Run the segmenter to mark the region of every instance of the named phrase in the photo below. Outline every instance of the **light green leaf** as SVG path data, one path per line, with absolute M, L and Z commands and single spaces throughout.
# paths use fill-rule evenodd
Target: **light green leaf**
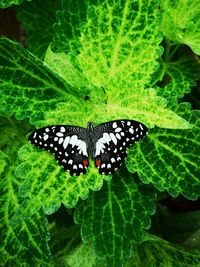
M 116 173 L 111 181 L 105 182 L 103 188 L 98 192 L 91 193 L 88 199 L 80 203 L 75 213 L 75 221 L 82 225 L 82 238 L 85 243 L 93 240 L 95 252 L 98 258 L 102 258 L 106 260 L 107 266 L 122 266 L 126 258 L 129 257 L 132 249 L 132 244 L 136 244 L 141 242 L 143 238 L 143 229 L 146 229 L 150 227 L 150 220 L 149 216 L 155 212 L 155 207 L 154 202 L 156 197 L 154 191 L 149 186 L 145 185 L 138 181 L 137 176 L 132 175 L 124 169 Z
M 87 94 L 87 88 L 89 85 L 89 83 L 83 75 L 81 71 L 74 66 L 71 61 L 69 56 L 66 53 L 62 52 L 58 53 L 54 53 L 51 49 L 51 47 L 49 46 L 46 53 L 45 58 L 44 60 L 47 65 L 62 78 L 67 81 L 68 81 L 68 83 L 75 87 L 82 89 L 85 93 L 86 96 Z
M 0 8 L 7 8 L 12 5 L 19 5 L 25 1 L 32 1 L 30 0 L 1 0 L 0 3 Z
M 45 55 L 46 50 L 51 42 L 53 36 L 53 32 L 52 27 L 56 19 L 56 11 L 60 8 L 60 4 L 61 0 L 45 0 L 41 1 L 39 0 L 35 0 L 30 2 L 26 2 L 18 7 L 17 8 L 17 17 L 21 23 L 22 27 L 25 29 L 27 37 L 25 42 L 29 50 L 40 58 L 43 59 Z
M 162 37 L 159 31 L 160 23 L 158 4 L 157 0 L 151 0 L 139 1 L 130 0 L 126 1 L 98 1 L 98 7 L 90 3 L 87 10 L 87 21 L 81 31 L 81 43 L 80 54 L 78 57 L 80 66 L 86 76 L 96 85 L 105 87 L 106 92 L 111 92 L 112 96 L 119 90 L 125 87 L 124 92 L 128 88 L 129 95 L 141 88 L 145 88 L 148 84 L 152 74 L 158 67 L 156 60 L 161 54 L 162 50 L 159 45 L 162 39 Z
M 185 44 L 189 46 L 195 53 L 200 54 L 200 41 L 199 43 L 200 35 L 200 11 L 199 13 L 200 5 L 200 0 L 179 0 L 175 1 L 165 0 L 161 0 L 160 3 L 162 15 L 162 30 L 165 36 L 169 39 L 177 43 Z
M 44 113 L 55 108 L 56 103 L 59 101 L 73 101 L 74 95 L 82 93 L 67 83 L 67 82 L 60 78 L 40 60 L 31 54 L 18 44 L 5 38 L 0 38 L 0 110 L 15 113 L 18 119 L 22 119 L 27 117 L 36 118 L 34 119 L 42 118 Z
M 152 127 L 155 125 L 162 128 L 179 129 L 186 129 L 191 128 L 191 125 L 184 119 L 179 116 L 171 110 L 167 108 L 167 101 L 163 98 L 156 95 L 156 91 L 154 89 L 138 90 L 131 94 L 126 93 L 129 89 L 125 87 L 122 89 L 118 87 L 114 95 L 109 100 L 107 106 L 107 111 L 112 119 L 116 118 L 133 119 L 140 121 L 144 123 L 148 126 Z M 128 89 L 125 92 L 124 89 Z
M 159 267 L 175 267 L 173 266 L 180 267 L 200 267 L 200 255 L 199 250 L 190 250 L 174 244 L 168 242 L 156 237 L 151 240 L 144 242 L 135 249 L 130 259 L 126 263 L 125 267 L 150 267 L 154 266 Z
M 199 178 L 200 166 L 200 157 L 199 153 L 200 147 L 200 128 L 199 111 L 191 111 L 187 105 L 180 105 L 178 114 L 186 117 L 193 127 L 192 129 L 184 130 L 173 130 L 155 129 L 150 131 L 148 136 L 141 142 L 136 144 L 133 148 L 129 150 L 129 155 L 127 159 L 127 164 L 129 171 L 133 172 L 137 171 L 141 180 L 145 183 L 153 183 L 156 188 L 161 191 L 166 190 L 173 196 L 176 196 L 180 193 L 190 199 L 196 199 L 200 193 L 200 182 Z
M 42 211 L 35 212 L 34 216 L 33 216 L 27 220 L 21 221 L 20 224 L 11 225 L 10 220 L 20 205 L 20 200 L 18 196 L 18 189 L 21 181 L 14 176 L 15 169 L 18 164 L 17 156 L 17 152 L 19 148 L 24 141 L 23 132 L 22 133 L 23 125 L 21 128 L 17 128 L 13 120 L 13 124 L 9 124 L 3 128 L 1 128 L 0 139 L 6 130 L 9 135 L 9 143 L 4 145 L 4 149 L 9 155 L 3 157 L 1 151 L 0 156 L 1 175 L 0 173 L 0 213 L 1 217 L 0 232 L 1 232 L 0 261 L 0 266 L 8 266 L 25 267 L 30 265 L 35 266 L 41 265 L 46 266 L 50 260 L 50 254 L 47 242 L 49 238 L 48 232 L 46 228 L 47 222 Z

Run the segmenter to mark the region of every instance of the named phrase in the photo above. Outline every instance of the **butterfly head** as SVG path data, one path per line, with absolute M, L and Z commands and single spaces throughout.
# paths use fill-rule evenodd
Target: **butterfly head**
M 94 130 L 94 126 L 92 122 L 88 122 L 87 127 L 89 133 L 92 133 Z

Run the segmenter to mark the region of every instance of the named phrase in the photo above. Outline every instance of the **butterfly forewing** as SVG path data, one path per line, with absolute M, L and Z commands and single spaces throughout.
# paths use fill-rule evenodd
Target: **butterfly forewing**
M 29 137 L 29 141 L 37 147 L 44 149 L 54 154 L 55 158 L 64 169 L 70 171 L 70 175 L 78 175 L 86 173 L 86 169 L 88 165 L 88 156 L 86 142 L 86 129 L 81 127 L 70 126 L 62 125 L 57 125 L 55 126 L 50 126 L 38 129 L 32 133 Z
M 98 125 L 94 130 L 95 136 L 95 149 L 94 153 L 95 159 L 95 163 L 99 170 L 99 174 L 108 174 L 112 173 L 120 167 L 124 161 L 125 157 L 127 156 L 126 149 L 136 142 L 142 139 L 147 133 L 147 127 L 143 124 L 139 122 L 131 120 L 117 120 Z

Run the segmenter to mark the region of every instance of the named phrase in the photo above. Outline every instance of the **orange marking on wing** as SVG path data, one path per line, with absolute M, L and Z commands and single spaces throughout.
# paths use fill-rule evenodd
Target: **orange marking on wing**
M 84 158 L 83 163 L 84 167 L 88 167 L 88 160 L 85 160 Z
M 101 166 L 101 161 L 102 160 L 98 159 L 96 161 L 96 166 L 99 167 Z

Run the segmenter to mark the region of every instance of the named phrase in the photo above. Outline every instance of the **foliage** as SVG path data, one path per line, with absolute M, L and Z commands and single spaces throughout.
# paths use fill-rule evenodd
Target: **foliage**
M 187 239 L 183 234 L 187 230 L 183 226 L 188 215 L 182 214 L 178 223 L 166 225 L 172 228 L 181 229 L 179 237 L 173 240 L 170 234 L 164 235 L 161 228 L 156 226 L 160 219 L 159 210 L 166 196 L 176 197 L 181 195 L 190 200 L 196 200 L 200 194 L 200 183 L 199 179 L 200 167 L 200 112 L 192 108 L 190 103 L 184 102 L 188 94 L 194 98 L 200 73 L 199 63 L 197 57 L 200 53 L 199 1 L 115 0 L 73 0 L 15 1 L 0 1 L 1 8 L 15 5 L 17 16 L 26 32 L 26 48 L 16 42 L 1 36 L 0 41 L 0 199 L 1 228 L 0 265 L 5 266 L 127 266 L 199 266 L 199 243 L 190 240 L 199 239 L 199 213 L 192 214 L 193 224 L 188 223 L 189 227 Z M 35 148 L 27 142 L 27 136 L 36 128 L 56 124 L 71 124 L 85 127 L 89 120 L 97 124 L 119 118 L 139 120 L 149 128 L 149 136 L 129 149 L 125 165 L 112 176 L 99 175 L 92 161 L 86 175 L 71 176 L 63 170 L 49 153 Z M 170 211 L 162 213 L 162 222 L 167 221 Z M 198 100 L 196 104 L 199 110 Z

